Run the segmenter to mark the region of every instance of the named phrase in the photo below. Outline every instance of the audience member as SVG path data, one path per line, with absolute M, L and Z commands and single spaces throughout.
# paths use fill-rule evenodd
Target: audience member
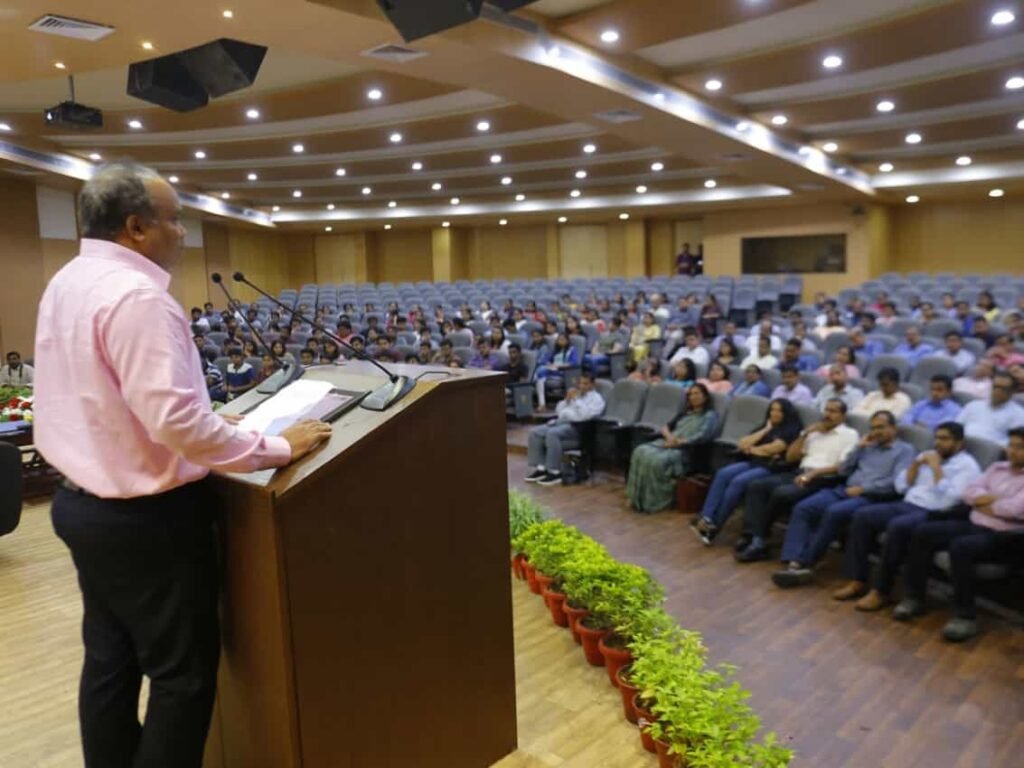
M 625 351 L 629 335 L 623 330 L 621 318 L 611 318 L 607 332 L 601 333 L 588 354 L 584 355 L 583 369 L 596 374 L 610 370 L 610 355 Z
M 784 366 L 793 366 L 800 372 L 807 372 L 814 371 L 818 366 L 818 358 L 816 354 L 812 354 L 804 353 L 802 343 L 797 338 L 790 338 L 783 347 L 782 354 L 779 364 L 780 369 Z
M 526 482 L 533 482 L 545 485 L 554 485 L 561 482 L 561 462 L 564 451 L 579 447 L 579 435 L 577 424 L 597 418 L 605 411 L 605 401 L 594 387 L 594 378 L 588 374 L 583 374 L 580 380 L 580 388 L 567 391 L 566 397 L 556 405 L 556 418 L 546 424 L 534 428 L 530 434 L 528 444 L 528 465 L 534 469 L 526 478 Z
M 965 429 L 967 436 L 981 438 L 1005 446 L 1007 445 L 1010 430 L 1024 426 L 1024 406 L 1012 400 L 1015 389 L 1015 381 L 1007 372 L 999 371 L 992 376 L 990 397 L 986 400 L 975 400 L 965 405 L 957 420 Z
M 991 292 L 984 290 L 979 293 L 976 305 L 988 323 L 992 323 L 996 321 L 1000 313 L 1000 310 Z
M 831 368 L 835 365 L 840 365 L 844 368 L 847 378 L 859 378 L 861 373 L 860 369 L 855 363 L 855 359 L 853 349 L 849 346 L 844 345 L 837 348 L 832 362 L 819 367 L 816 372 L 818 376 L 824 379 L 828 379 Z
M 225 376 L 228 399 L 233 399 L 251 389 L 256 385 L 256 372 L 250 364 L 245 360 L 241 349 L 233 348 L 230 352 L 230 359 Z
M 316 363 L 316 359 L 313 351 L 309 349 L 303 349 L 300 353 L 300 364 L 304 370 L 313 367 Z
M 546 407 L 546 389 L 548 384 L 563 381 L 565 368 L 580 366 L 579 354 L 566 333 L 559 333 L 556 338 L 554 348 L 550 351 L 546 350 L 541 357 L 534 374 L 536 384 L 539 409 L 543 411 Z
M 989 322 L 985 317 L 975 317 L 971 327 L 970 335 L 974 338 L 979 340 L 985 345 L 986 349 L 990 348 L 995 344 L 996 338 L 995 333 L 991 330 Z
M 272 376 L 277 370 L 277 365 L 272 356 L 268 353 L 261 356 L 261 367 L 256 371 L 255 384 L 259 385 Z
M 996 368 L 1008 368 L 1013 365 L 1017 365 L 1024 364 L 1024 354 L 1015 348 L 1013 340 L 1009 334 L 1002 334 L 997 337 L 994 344 L 986 353 L 986 357 L 991 360 Z
M 724 365 L 739 365 L 741 361 L 739 350 L 731 337 L 724 337 L 719 344 L 716 360 Z
M 935 352 L 935 348 L 931 345 L 923 341 L 920 330 L 917 326 L 910 326 L 905 333 L 905 340 L 892 349 L 891 354 L 899 356 L 903 358 L 913 367 L 923 358 L 932 354 Z
M 783 364 L 780 368 L 782 383 L 770 394 L 774 401 L 779 399 L 788 401 L 795 405 L 814 405 L 814 396 L 808 387 L 800 381 L 799 371 L 793 364 Z
M 700 312 L 700 330 L 704 338 L 713 338 L 717 333 L 717 325 L 719 320 L 722 316 L 721 308 L 716 297 L 710 292 L 706 297 Z
M 902 417 L 912 406 L 912 402 L 909 396 L 900 390 L 900 374 L 895 368 L 887 367 L 880 370 L 877 377 L 879 389 L 868 393 L 852 410 L 852 413 L 869 417 L 880 411 L 888 411 L 896 418 Z
M 732 392 L 733 396 L 754 396 L 768 398 L 770 394 L 769 386 L 764 382 L 761 369 L 756 365 L 749 365 L 744 367 L 744 380 L 736 385 Z
M 820 389 L 815 398 L 815 405 L 823 414 L 829 400 L 840 399 L 845 405 L 844 414 L 857 406 L 864 397 L 864 392 L 848 384 L 846 371 L 843 365 L 832 364 L 829 375 L 829 383 Z
M 216 351 L 208 349 L 200 352 L 200 354 L 209 395 L 212 401 L 223 403 L 227 402 L 228 395 L 224 382 L 224 374 L 215 362 L 217 355 Z
M 697 381 L 704 385 L 710 393 L 727 395 L 731 393 L 733 389 L 733 384 L 730 380 L 730 372 L 727 366 L 717 361 L 710 364 L 708 371 L 708 376 Z
M 630 347 L 634 361 L 639 364 L 642 360 L 647 358 L 650 354 L 648 342 L 661 339 L 661 327 L 656 323 L 654 314 L 650 312 L 644 312 L 640 323 L 633 328 L 630 340 Z
M 975 356 L 969 351 L 963 348 L 963 339 L 961 334 L 956 331 L 951 331 L 945 335 L 945 349 L 935 351 L 936 356 L 943 357 L 952 361 L 956 367 L 957 375 L 962 376 L 975 364 L 976 360 Z
M 670 364 L 673 365 L 684 359 L 690 360 L 696 365 L 702 367 L 706 370 L 710 361 L 709 352 L 701 345 L 699 336 L 696 329 L 692 327 L 688 327 L 684 329 L 683 345 L 677 349 L 670 359 Z
M 749 353 L 754 354 L 758 349 L 758 342 L 762 337 L 770 339 L 770 352 L 775 355 L 781 354 L 783 345 L 781 338 L 776 334 L 770 313 L 767 313 L 767 317 L 759 322 L 751 331 L 750 337 L 748 336 L 746 345 Z
M 470 360 L 467 366 L 469 368 L 488 370 L 493 371 L 500 370 L 504 365 L 503 359 L 492 351 L 491 340 L 485 336 L 480 338 L 477 347 L 477 352 Z
M 778 364 L 778 360 L 772 352 L 770 345 L 770 339 L 767 337 L 758 337 L 756 351 L 751 353 L 741 364 L 741 367 L 746 368 L 750 366 L 755 366 L 762 370 L 775 368 Z
M 692 360 L 687 359 L 683 359 L 670 367 L 670 374 L 666 382 L 680 387 L 686 390 L 693 386 L 696 382 L 697 378 L 696 368 Z
M 952 397 L 952 380 L 947 376 L 940 373 L 931 377 L 930 384 L 929 397 L 921 400 L 914 404 L 910 409 L 900 420 L 901 424 L 923 427 L 932 433 L 939 424 L 950 421 L 955 421 L 961 412 L 961 407 Z
M 969 375 L 960 377 L 954 380 L 953 393 L 964 394 L 976 399 L 988 399 L 991 393 L 993 368 L 991 361 L 983 358 L 978 361 Z
M 0 386 L 19 387 L 32 387 L 34 383 L 34 369 L 30 366 L 23 363 L 19 351 L 9 351 L 6 356 L 6 365 L 0 367 Z
M 885 353 L 885 347 L 879 340 L 867 338 L 863 330 L 859 326 L 854 326 L 849 329 L 850 346 L 853 356 L 851 362 L 858 360 L 862 361 L 865 365 L 870 363 L 877 355 Z
M 630 380 L 643 382 L 651 385 L 663 382 L 661 374 L 661 362 L 656 358 L 651 357 L 638 364 L 629 363 L 632 369 L 628 377 Z

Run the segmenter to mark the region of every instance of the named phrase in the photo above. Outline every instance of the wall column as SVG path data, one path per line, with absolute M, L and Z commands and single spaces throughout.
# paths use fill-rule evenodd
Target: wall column
M 434 228 L 432 232 L 432 281 L 437 282 L 452 282 L 452 234 L 450 228 Z
M 546 256 L 546 277 L 549 279 L 555 279 L 561 277 L 560 236 L 558 225 L 552 224 L 547 225 L 545 234 Z
M 647 228 L 644 221 L 631 221 L 625 222 L 623 235 L 624 243 L 624 271 L 626 277 L 638 277 L 646 275 L 647 263 Z
M 673 273 L 674 245 L 674 225 L 673 221 L 658 220 L 647 222 L 647 274 L 651 276 L 669 275 Z

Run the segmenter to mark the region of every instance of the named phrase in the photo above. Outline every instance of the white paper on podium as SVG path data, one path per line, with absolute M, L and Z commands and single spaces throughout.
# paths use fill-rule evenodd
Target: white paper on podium
M 322 400 L 334 388 L 330 382 L 307 379 L 302 379 L 292 383 L 276 394 L 266 400 L 245 416 L 238 429 L 266 434 L 278 434 L 281 429 L 301 418 L 303 413 L 308 411 Z

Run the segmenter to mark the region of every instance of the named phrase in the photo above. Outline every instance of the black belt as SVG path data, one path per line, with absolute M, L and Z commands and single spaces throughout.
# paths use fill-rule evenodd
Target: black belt
M 60 484 L 62 488 L 71 492 L 86 496 L 93 496 L 95 495 L 79 486 L 67 478 L 66 477 L 61 480 Z

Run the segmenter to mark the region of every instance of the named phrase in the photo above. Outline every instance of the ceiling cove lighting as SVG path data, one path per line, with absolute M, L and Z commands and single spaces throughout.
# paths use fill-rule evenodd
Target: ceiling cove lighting
M 366 96 L 369 100 L 374 101 L 380 101 L 383 97 L 383 91 L 379 88 L 370 88 L 366 93 Z
M 987 196 L 994 198 L 999 198 L 1003 197 L 1005 193 L 1003 189 L 996 188 L 989 191 Z
M 663 171 L 665 167 L 663 162 L 656 162 L 651 165 L 651 170 L 654 172 L 659 172 Z
M 971 157 L 964 155 L 956 158 L 955 163 L 958 166 L 962 167 L 966 167 L 971 165 L 973 161 Z
M 878 170 L 883 173 L 891 173 L 894 169 L 894 164 L 886 162 L 879 165 Z
M 909 204 L 915 204 L 920 201 L 920 197 L 917 195 L 910 195 L 905 198 L 905 201 Z
M 1005 26 L 1013 23 L 1017 19 L 1013 11 L 1008 9 L 1004 9 L 996 12 L 991 16 L 990 21 L 993 26 Z
M 895 103 L 890 100 L 880 100 L 876 105 L 876 111 L 883 113 L 887 113 L 892 112 L 895 108 Z
M 788 122 L 788 117 L 782 114 L 777 114 L 771 117 L 771 123 L 776 126 L 785 126 Z
M 255 108 L 250 108 L 246 110 L 245 115 L 248 119 L 252 120 L 256 120 L 260 118 L 261 114 L 259 110 Z
M 918 133 L 911 133 L 906 135 L 905 142 L 912 145 L 920 144 L 924 138 Z
M 620 35 L 618 31 L 614 29 L 605 29 L 600 36 L 601 41 L 607 44 L 614 44 L 620 40 Z
M 723 85 L 722 81 L 716 78 L 712 78 L 705 82 L 704 86 L 707 91 L 714 92 L 720 91 L 722 89 Z
M 830 54 L 823 58 L 822 65 L 825 69 L 834 70 L 843 66 L 843 60 L 841 56 L 834 54 Z

